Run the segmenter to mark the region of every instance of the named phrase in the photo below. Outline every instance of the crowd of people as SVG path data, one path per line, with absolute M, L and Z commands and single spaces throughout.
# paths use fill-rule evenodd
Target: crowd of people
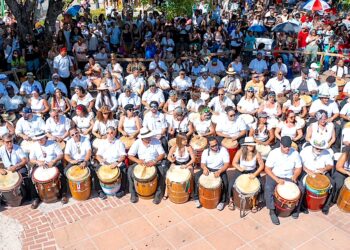
M 23 81 L 18 86 L 8 74 L 0 74 L 0 130 L 1 142 L 0 155 L 4 168 L 0 170 L 1 175 L 16 171 L 22 175 L 33 209 L 39 207 L 40 199 L 30 175 L 37 166 L 56 167 L 60 170 L 62 203 L 68 203 L 66 169 L 75 165 L 90 169 L 94 187 L 101 199 L 107 198 L 96 174 L 100 166 L 107 165 L 121 170 L 121 188 L 115 195 L 120 198 L 129 192 L 133 203 L 138 201 L 135 183 L 134 168 L 138 165 L 157 168 L 158 184 L 153 203 L 158 204 L 167 197 L 165 180 L 168 168 L 174 164 L 191 171 L 194 180 L 193 197 L 196 208 L 201 206 L 199 190 L 200 176 L 212 173 L 222 181 L 222 190 L 217 209 L 235 209 L 232 191 L 238 177 L 248 173 L 250 179 L 265 177 L 258 203 L 266 202 L 273 224 L 279 224 L 274 199 L 275 186 L 289 181 L 295 183 L 301 191 L 301 199 L 292 214 L 293 218 L 298 218 L 300 212 L 309 212 L 305 203 L 305 178 L 320 173 L 329 178 L 331 189 L 321 212 L 328 214 L 330 208 L 337 200 L 345 179 L 350 176 L 350 87 L 347 57 L 326 55 L 320 65 L 318 52 L 346 53 L 349 43 L 350 15 L 341 16 L 332 12 L 310 12 L 302 10 L 302 3 L 295 1 L 280 2 L 231 0 L 215 2 L 211 5 L 202 0 L 194 8 L 193 15 L 167 20 L 165 14 L 154 11 L 142 12 L 134 19 L 133 13 L 113 11 L 107 15 L 92 18 L 87 10 L 75 17 L 65 15 L 60 23 L 52 45 L 46 53 L 40 46 L 43 32 L 42 26 L 38 23 L 33 34 L 25 35 L 23 41 L 19 38 L 14 17 L 9 12 L 0 25 L 1 71 L 24 68 Z M 273 26 L 288 21 L 300 26 L 300 31 L 295 33 L 273 32 Z M 43 85 L 38 73 L 45 63 L 51 70 L 50 81 Z M 264 43 L 257 44 L 257 38 L 272 40 L 272 48 L 276 50 L 292 50 L 296 53 L 270 51 Z M 253 26 L 262 26 L 266 30 L 255 32 Z M 226 174 L 230 168 L 234 168 L 231 178 Z M 121 141 L 122 137 L 132 143 L 127 145 Z M 226 146 L 225 141 L 231 142 L 234 146 Z

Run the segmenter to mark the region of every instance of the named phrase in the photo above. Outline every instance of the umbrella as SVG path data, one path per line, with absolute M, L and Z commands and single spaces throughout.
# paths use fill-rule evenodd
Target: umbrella
M 275 32 L 295 33 L 298 33 L 300 30 L 300 25 L 297 24 L 293 22 L 289 21 L 286 22 L 278 24 L 272 28 L 272 31 Z
M 75 5 L 73 6 L 68 9 L 67 8 L 66 14 L 68 14 L 74 17 L 75 16 L 79 13 L 81 6 L 79 5 Z
M 322 0 L 309 0 L 303 5 L 303 9 L 309 10 L 312 11 L 323 11 L 329 9 L 331 9 L 330 8 L 329 4 Z
M 261 25 L 254 25 L 250 27 L 249 26 L 248 30 L 251 31 L 259 33 L 262 33 L 267 31 L 266 27 Z

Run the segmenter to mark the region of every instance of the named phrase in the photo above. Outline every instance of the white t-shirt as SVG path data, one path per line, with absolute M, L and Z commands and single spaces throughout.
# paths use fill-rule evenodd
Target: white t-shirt
M 318 88 L 319 93 L 329 93 L 330 97 L 331 100 L 335 100 L 338 95 L 339 95 L 339 91 L 338 87 L 334 82 L 330 87 L 327 82 L 326 83 L 322 83 Z
M 328 105 L 324 105 L 321 101 L 322 100 L 318 99 L 313 102 L 312 103 L 310 108 L 309 113 L 314 113 L 320 110 L 325 110 L 327 113 L 328 117 L 330 117 L 334 115 L 339 113 L 339 111 L 337 103 L 331 100 L 330 99 Z
M 303 166 L 312 171 L 316 171 L 319 169 L 324 168 L 329 165 L 333 166 L 334 164 L 333 159 L 331 155 L 328 151 L 329 150 L 322 150 L 322 152 L 318 155 L 315 154 L 312 150 L 313 146 L 306 146 L 300 153 L 301 160 Z
M 68 155 L 74 160 L 82 161 L 85 160 L 85 157 L 89 150 L 91 150 L 91 145 L 90 141 L 87 137 L 83 136 L 80 136 L 80 140 L 79 142 L 75 142 L 73 138 L 71 138 L 67 141 L 64 153 Z
M 215 152 L 209 149 L 205 149 L 202 154 L 201 161 L 202 164 L 206 164 L 206 165 L 208 168 L 217 170 L 221 169 L 224 165 L 224 164 L 229 163 L 230 159 L 227 149 L 224 147 L 220 146 L 220 150 L 217 152 Z
M 181 79 L 180 76 L 178 76 L 173 80 L 172 85 L 173 88 L 177 88 L 183 91 L 183 90 L 187 90 L 188 88 L 192 87 L 192 82 L 191 78 L 190 78 L 186 76 L 185 77 L 184 79 Z
M 199 105 L 200 106 L 205 104 L 205 102 L 201 99 L 196 100 L 198 101 L 192 101 L 194 100 L 190 99 L 187 104 L 186 108 L 188 109 L 186 110 L 192 110 L 190 111 L 198 112 Z
M 291 148 L 288 154 L 285 154 L 281 152 L 281 148 L 276 148 L 271 151 L 268 156 L 266 162 L 266 167 L 268 167 L 272 169 L 272 171 L 277 177 L 282 178 L 290 178 L 293 176 L 295 168 L 301 168 L 302 166 L 300 157 L 298 152 Z
M 312 129 L 311 141 L 315 138 L 321 138 L 325 140 L 327 142 L 329 142 L 332 137 L 334 130 L 334 125 L 332 122 L 328 122 L 326 125 L 325 129 L 321 129 L 318 125 L 318 122 L 313 122 L 315 123 L 310 124 L 308 128 L 308 130 L 310 126 Z
M 134 107 L 142 105 L 141 104 L 141 99 L 137 94 L 133 93 L 128 97 L 127 97 L 125 93 L 121 93 L 119 96 L 118 101 L 118 105 L 124 108 L 127 104 L 131 104 L 135 106 Z
M 202 135 L 209 132 L 209 129 L 212 123 L 211 120 L 207 120 L 201 121 L 200 119 L 196 119 L 193 123 L 193 125 L 195 129 L 196 132 L 200 135 Z
M 255 110 L 259 108 L 259 105 L 257 99 L 255 98 L 251 100 L 248 100 L 244 97 L 242 97 L 237 105 L 238 106 L 240 106 L 244 111 L 249 112 L 255 111 Z
M 346 103 L 343 107 L 340 112 L 340 114 L 348 116 L 350 116 L 350 103 L 348 103 L 350 102 Z
M 167 123 L 164 114 L 159 112 L 158 113 L 154 115 L 152 112 L 147 112 L 149 113 L 145 114 L 143 122 L 143 127 L 145 127 L 152 131 L 153 133 L 157 135 L 161 134 L 162 130 L 165 128 L 167 128 Z
M 16 124 L 15 132 L 17 136 L 19 134 L 24 134 L 30 137 L 33 137 L 37 132 L 46 130 L 45 129 L 45 123 L 43 119 L 41 117 L 33 115 L 33 118 L 30 120 L 26 120 L 22 117 L 20 118 Z
M 280 81 L 277 77 L 274 77 L 269 80 L 265 86 L 267 88 L 271 90 L 269 91 L 273 91 L 277 94 L 275 95 L 281 94 L 291 89 L 290 84 L 288 79 L 284 78 Z
M 259 60 L 255 58 L 255 59 L 252 60 L 249 65 L 249 69 L 253 70 L 258 73 L 260 74 L 264 72 L 264 71 L 268 69 L 266 61 L 262 59 L 262 60 L 259 61 Z
M 67 117 L 61 115 L 59 118 L 59 120 L 58 124 L 56 123 L 52 117 L 48 118 L 46 122 L 46 129 L 45 129 L 47 133 L 51 133 L 54 136 L 62 136 L 70 129 L 71 125 L 71 121 L 69 118 L 65 118 Z
M 214 111 L 217 112 L 224 112 L 226 107 L 230 106 L 235 107 L 235 106 L 231 99 L 225 96 L 223 101 L 220 101 L 219 96 L 216 96 L 209 102 L 208 107 L 213 108 Z
M 299 102 L 299 106 L 296 106 L 292 105 L 292 101 L 291 100 L 287 100 L 283 105 L 285 107 L 290 110 L 291 110 L 296 114 L 298 114 L 302 112 L 303 107 L 307 106 L 306 105 L 304 100 L 302 99 L 300 99 Z
M 115 119 L 107 120 L 107 123 L 105 123 L 96 119 L 94 124 L 93 129 L 92 131 L 96 132 L 98 131 L 100 135 L 106 135 L 108 126 L 109 127 L 114 127 L 116 130 L 118 127 L 118 120 Z
M 54 141 L 48 140 L 47 141 L 43 146 L 38 143 L 40 142 L 35 142 L 33 145 L 33 149 L 32 147 L 30 151 L 29 158 L 32 160 L 36 160 L 43 161 L 47 163 L 57 158 L 58 156 L 63 154 L 62 150 L 59 145 L 59 144 Z
M 132 145 L 128 152 L 129 155 L 136 156 L 137 154 L 138 159 L 143 160 L 147 162 L 149 161 L 156 160 L 158 156 L 165 153 L 160 141 L 155 138 L 152 138 L 149 145 L 145 146 L 141 139 L 136 140 Z
M 3 164 L 6 169 L 10 168 L 11 166 L 15 165 L 20 162 L 24 158 L 26 158 L 26 156 L 23 151 L 19 145 L 14 144 L 11 153 L 7 151 L 5 145 L 1 146 L 0 149 L 0 156 Z
M 286 136 L 288 136 L 292 138 L 293 139 L 295 138 L 297 134 L 297 130 L 301 128 L 298 125 L 298 123 L 295 123 L 295 126 L 291 127 L 288 127 L 284 121 L 282 121 L 276 126 L 281 129 L 281 137 Z
M 97 151 L 97 155 L 101 156 L 104 159 L 109 163 L 113 163 L 119 160 L 121 156 L 126 156 L 126 153 L 124 144 L 119 140 L 114 140 L 111 142 L 109 142 L 106 138 L 103 143 L 102 142 Z
M 215 83 L 213 79 L 209 76 L 208 75 L 207 79 L 205 79 L 202 77 L 198 77 L 195 82 L 195 86 L 205 90 L 209 92 L 211 89 L 215 87 Z
M 238 136 L 240 132 L 246 130 L 246 126 L 242 119 L 238 119 L 237 116 L 234 121 L 230 121 L 227 117 L 225 119 L 219 120 L 221 121 L 217 123 L 216 127 L 216 131 L 219 132 L 229 135 L 231 137 Z
M 350 82 L 346 83 L 346 84 L 343 89 L 343 93 L 344 92 L 348 94 L 350 94 Z
M 90 102 L 94 100 L 94 99 L 91 95 L 91 94 L 87 92 L 83 99 L 79 99 L 77 94 L 74 94 L 72 97 L 72 101 L 74 101 L 78 104 L 76 105 L 85 105 L 83 106 L 88 107 Z
M 156 92 L 154 93 L 149 90 L 151 89 L 146 90 L 142 96 L 142 101 L 146 101 L 149 105 L 151 101 L 155 101 L 159 104 L 165 102 L 165 99 L 163 93 L 160 89 L 157 88 Z

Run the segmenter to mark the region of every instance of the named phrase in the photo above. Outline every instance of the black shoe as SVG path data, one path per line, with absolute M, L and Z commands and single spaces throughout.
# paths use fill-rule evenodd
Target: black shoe
M 107 199 L 107 198 L 106 194 L 102 191 L 99 191 L 98 195 L 101 200 L 103 200 Z
M 131 194 L 131 198 L 130 199 L 131 203 L 135 203 L 138 202 L 138 196 L 135 194 Z
M 280 225 L 280 222 L 275 212 L 276 211 L 270 210 L 270 216 L 272 223 L 276 225 Z
M 302 209 L 301 212 L 305 214 L 309 214 L 309 210 L 306 208 L 304 209 Z
M 160 204 L 161 200 L 161 198 L 157 197 L 156 196 L 153 200 L 153 203 L 157 205 Z
M 295 213 L 291 213 L 293 214 L 291 215 L 293 219 L 298 219 L 299 215 L 299 212 L 293 212 Z
M 122 198 L 125 194 L 125 192 L 123 191 L 118 191 L 115 196 L 118 198 Z
M 39 198 L 35 198 L 32 203 L 31 208 L 34 209 L 38 208 L 39 204 L 40 204 L 40 202 Z
M 328 215 L 329 213 L 329 207 L 323 207 L 322 212 L 323 214 Z

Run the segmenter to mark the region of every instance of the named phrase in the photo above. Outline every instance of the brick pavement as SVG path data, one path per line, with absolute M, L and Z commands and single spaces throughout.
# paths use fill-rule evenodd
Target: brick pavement
M 276 249 L 350 249 L 349 241 L 350 229 L 350 215 L 339 211 L 337 207 L 333 206 L 329 215 L 325 216 L 319 212 L 306 215 L 302 214 L 297 221 L 290 218 L 282 218 L 280 227 L 272 225 L 268 216 L 268 212 L 265 208 L 254 214 L 249 214 L 243 219 L 239 219 L 239 211 L 231 211 L 226 208 L 220 212 L 216 210 L 196 209 L 193 202 L 179 205 L 166 201 L 157 206 L 153 204 L 151 200 L 141 200 L 136 204 L 130 204 L 128 195 L 121 199 L 110 197 L 106 200 L 102 201 L 97 198 L 92 198 L 86 201 L 71 202 L 67 205 L 61 206 L 51 211 L 31 210 L 29 205 L 16 208 L 5 208 L 2 214 L 18 220 L 24 228 L 22 239 L 23 249 L 180 249 Z

